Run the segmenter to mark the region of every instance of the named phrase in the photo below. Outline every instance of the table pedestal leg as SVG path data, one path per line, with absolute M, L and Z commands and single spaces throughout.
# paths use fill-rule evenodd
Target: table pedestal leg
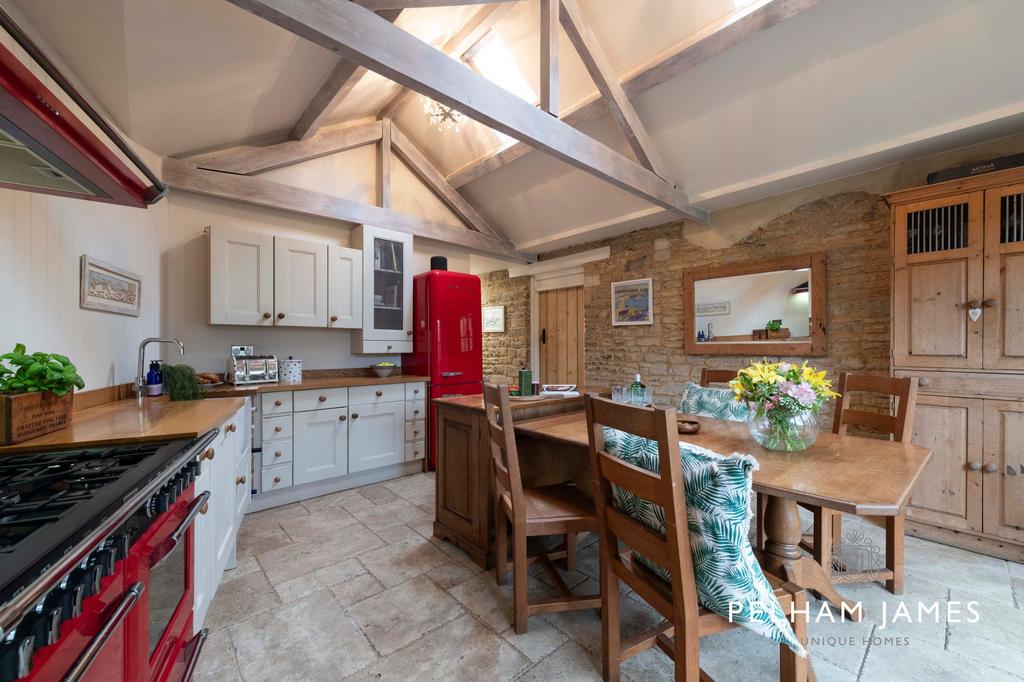
M 837 609 L 845 605 L 848 618 L 858 621 L 862 618 L 862 610 L 856 607 L 857 603 L 844 599 L 833 587 L 828 570 L 812 558 L 802 554 L 799 545 L 802 534 L 798 506 L 795 500 L 768 495 L 765 511 L 765 523 L 766 541 L 764 555 L 765 569 L 772 574 L 806 589 L 815 592 Z

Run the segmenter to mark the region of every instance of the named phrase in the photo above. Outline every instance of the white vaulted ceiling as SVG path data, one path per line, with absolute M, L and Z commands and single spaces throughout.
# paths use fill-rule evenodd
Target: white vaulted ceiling
M 633 103 L 670 172 L 698 207 L 715 210 L 913 157 L 1024 130 L 1024 43 L 1016 35 L 1024 21 L 1024 1 L 1008 0 L 821 0 L 818 4 L 634 98 Z M 221 0 L 16 0 L 20 10 L 125 131 L 139 143 L 163 155 L 184 155 L 261 140 L 282 141 L 336 62 L 336 56 Z M 536 151 L 463 186 L 460 190 L 487 219 L 524 250 L 539 251 L 671 218 L 648 203 Z M 618 75 L 626 74 L 751 0 L 579 0 L 584 12 Z M 395 123 L 447 174 L 505 144 L 499 136 L 474 123 L 458 132 L 430 130 L 417 96 L 395 116 Z M 534 91 L 539 91 L 538 2 L 521 0 L 493 29 Z M 396 24 L 432 44 L 442 46 L 480 7 L 464 6 L 406 10 Z M 399 89 L 383 77 L 369 75 L 327 117 L 332 123 L 375 115 Z M 567 39 L 562 35 L 560 95 L 563 111 L 597 91 Z M 584 125 L 581 129 L 630 156 L 623 137 L 607 115 Z

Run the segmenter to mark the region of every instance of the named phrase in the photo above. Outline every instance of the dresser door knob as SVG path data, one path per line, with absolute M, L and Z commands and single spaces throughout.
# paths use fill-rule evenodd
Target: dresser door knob
M 278 319 L 284 319 L 285 317 L 285 313 L 281 312 L 283 313 L 278 313 L 277 316 Z
M 263 319 L 269 319 L 272 317 L 271 313 L 267 312 L 264 312 L 262 316 Z
M 347 420 L 347 417 L 344 415 L 340 415 L 339 417 L 339 421 L 343 422 Z
M 282 401 L 278 400 L 277 399 L 274 403 L 275 406 L 277 407 L 281 407 L 282 405 Z
M 919 382 L 918 382 L 920 387 L 926 387 L 930 385 L 931 383 L 931 379 L 927 377 L 921 377 L 923 378 L 919 378 Z
M 989 474 L 994 473 L 999 469 L 995 463 L 990 462 L 984 466 L 984 472 Z
M 231 424 L 226 427 L 226 431 L 232 433 L 236 432 L 237 428 L 235 424 Z
M 321 403 L 326 402 L 327 398 L 328 397 L 324 395 L 320 395 L 317 400 Z
M 358 413 L 354 413 L 351 415 L 352 419 L 358 419 L 359 416 Z
M 980 461 L 969 461 L 968 466 L 969 470 L 974 471 L 978 471 L 982 469 L 982 465 Z
M 200 509 L 200 513 L 205 515 L 206 514 L 207 514 L 209 510 L 209 506 L 207 502 L 204 502 L 201 508 Z
M 409 330 L 406 332 L 407 336 L 411 336 L 413 335 L 413 331 L 411 330 Z
M 330 317 L 330 322 L 332 322 L 333 323 L 338 321 L 338 316 L 335 315 Z
M 201 455 L 200 460 L 214 460 L 215 452 L 213 448 L 209 448 Z
M 379 390 L 378 389 L 375 393 L 376 396 L 378 397 L 382 397 L 383 395 L 383 391 Z
M 246 477 L 244 476 L 239 476 L 236 480 L 236 485 L 242 485 L 246 483 Z
M 276 451 L 274 454 L 275 459 L 276 458 L 278 458 L 282 457 L 283 453 L 281 451 Z
M 282 427 L 280 426 L 278 426 L 274 428 L 274 432 L 280 432 L 282 431 Z
M 279 476 L 275 476 L 273 480 L 274 483 L 279 483 L 281 482 L 281 478 Z
M 997 300 L 993 298 L 989 298 L 984 300 L 982 304 L 984 308 L 994 308 L 997 304 Z

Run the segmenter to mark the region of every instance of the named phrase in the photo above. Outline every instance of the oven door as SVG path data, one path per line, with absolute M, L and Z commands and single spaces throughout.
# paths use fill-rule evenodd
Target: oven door
M 194 594 L 193 558 L 194 550 L 194 521 L 207 502 L 209 491 L 196 496 L 192 485 L 147 530 L 131 549 L 135 573 L 130 580 L 143 582 L 146 589 L 129 621 L 130 643 L 128 654 L 128 682 L 147 682 L 184 679 L 171 677 L 171 672 L 182 667 L 176 663 L 190 643 Z

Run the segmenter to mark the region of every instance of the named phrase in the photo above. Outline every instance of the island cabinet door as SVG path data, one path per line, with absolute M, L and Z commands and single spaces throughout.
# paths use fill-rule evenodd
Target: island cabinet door
M 210 324 L 220 324 L 273 326 L 274 292 L 274 239 L 272 235 L 214 227 L 210 229 L 210 259 L 209 266 Z
M 1024 370 L 1024 183 L 986 191 L 985 293 L 983 300 L 984 336 L 984 366 L 991 369 Z
M 954 529 L 980 532 L 982 528 L 983 440 L 983 400 L 922 395 L 918 399 L 914 424 L 913 443 L 932 450 L 932 457 L 913 490 L 907 513 L 907 518 Z
M 1017 542 L 1024 542 L 1024 401 L 985 401 L 985 442 L 984 487 L 984 529 L 985 533 Z
M 349 449 L 349 408 L 335 408 L 295 413 L 293 429 L 293 483 L 297 485 L 346 475 L 349 471 L 348 453 Z
M 399 464 L 405 461 L 405 401 L 356 405 L 350 407 L 350 471 L 354 473 L 391 465 Z
M 485 449 L 481 439 L 486 425 L 483 415 L 461 410 L 447 409 L 442 406 L 437 409 L 436 435 L 437 453 L 437 522 L 451 535 L 450 539 L 468 550 L 474 547 L 486 556 L 489 513 L 486 496 L 491 468 L 489 446 Z
M 983 285 L 984 207 L 983 192 L 972 192 L 955 196 L 894 206 L 893 213 L 894 284 L 893 289 L 893 360 L 896 367 L 978 368 L 982 367 L 983 313 Z

